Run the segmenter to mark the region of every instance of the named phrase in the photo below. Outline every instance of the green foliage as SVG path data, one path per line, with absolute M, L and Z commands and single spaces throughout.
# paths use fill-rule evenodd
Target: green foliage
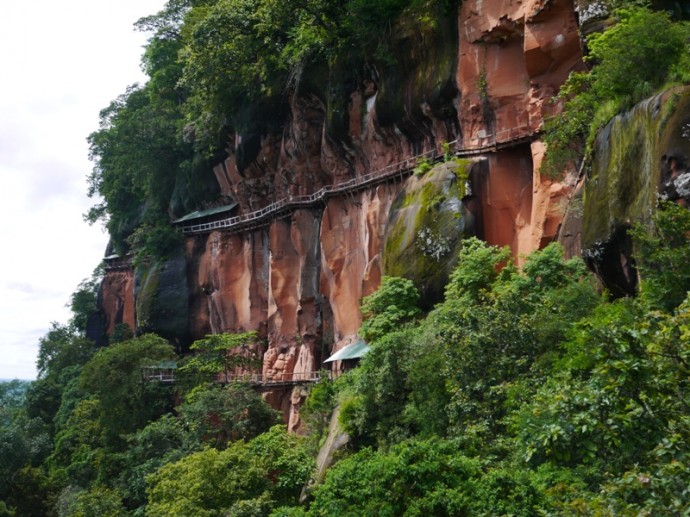
M 204 12 L 202 17 L 196 21 L 188 44 L 181 53 L 184 63 L 182 83 L 191 92 L 186 108 L 197 146 L 202 149 L 215 148 L 219 143 L 218 138 L 227 129 L 241 131 L 251 123 L 245 106 L 251 104 L 275 107 L 285 91 L 299 86 L 310 66 L 334 63 L 339 55 L 348 60 L 350 53 L 363 56 L 374 53 L 380 57 L 389 58 L 386 42 L 393 19 L 412 3 L 408 0 L 389 0 L 373 3 L 354 0 L 339 3 L 322 0 L 304 0 L 288 3 L 271 0 L 220 0 Z
M 193 452 L 197 452 L 201 448 L 201 444 L 196 438 L 184 425 L 182 419 L 167 414 L 133 434 L 127 436 L 127 448 L 122 454 L 120 460 L 122 467 L 115 483 L 129 507 L 134 508 L 136 515 L 144 515 L 147 501 L 146 486 L 146 478 L 154 473 L 165 464 L 174 462 Z
M 212 384 L 198 387 L 191 392 L 179 409 L 189 429 L 201 441 L 207 442 L 217 448 L 224 448 L 229 442 L 244 439 L 250 439 L 264 432 L 277 423 L 279 414 L 274 410 L 249 386 L 238 383 L 231 383 L 227 385 Z
M 60 378 L 70 367 L 83 365 L 89 360 L 95 351 L 94 343 L 80 336 L 73 328 L 53 322 L 51 328 L 45 336 L 39 339 L 39 349 L 37 361 L 37 366 L 39 379 L 53 377 L 59 382 Z
M 553 176 L 560 174 L 568 164 L 576 159 L 586 143 L 586 152 L 590 152 L 597 131 L 614 115 L 646 97 L 669 80 L 687 80 L 687 69 L 682 65 L 690 60 L 690 48 L 687 43 L 690 27 L 684 23 L 672 21 L 669 13 L 653 11 L 646 7 L 630 6 L 614 11 L 615 24 L 604 32 L 591 35 L 588 40 L 589 55 L 587 59 L 594 65 L 590 72 L 572 74 L 558 95 L 565 102 L 563 114 L 556 117 L 547 126 L 546 142 L 549 148 L 542 168 L 546 174 Z
M 30 381 L 15 380 L 4 382 L 0 382 L 0 409 L 5 410 L 12 408 L 18 408 L 22 406 L 25 400 L 26 394 L 31 385 Z
M 311 463 L 299 437 L 287 435 L 284 428 L 278 427 L 247 444 L 240 441 L 232 444 L 225 450 L 208 449 L 189 455 L 177 462 L 166 465 L 150 478 L 148 516 L 191 515 L 198 516 L 255 515 L 252 511 L 269 509 L 275 504 L 294 504 L 311 469 Z
M 530 392 L 544 378 L 556 343 L 564 341 L 568 331 L 579 318 L 588 314 L 600 300 L 581 260 L 564 261 L 561 247 L 553 244 L 527 258 L 521 272 L 509 265 L 499 269 L 509 258 L 509 250 L 489 246 L 476 239 L 467 239 L 448 285 L 446 302 L 440 305 L 416 328 L 396 332 L 398 324 L 373 341 L 370 353 L 363 358 L 356 377 L 354 395 L 341 410 L 345 428 L 362 443 L 390 444 L 412 435 L 444 435 L 452 429 L 460 431 L 471 425 L 479 425 L 498 433 L 504 431 L 502 419 L 513 400 Z
M 418 320 L 417 293 L 407 280 L 386 277 L 380 290 L 364 300 L 363 311 L 372 322 L 371 349 L 357 368 L 335 381 L 314 386 L 302 412 L 309 425 L 324 432 L 336 400 L 340 405 L 340 419 L 353 440 L 311 495 L 309 507 L 298 507 L 298 497 L 313 468 L 314 441 L 287 434 L 283 427 L 272 427 L 278 416 L 251 387 L 237 383 L 197 385 L 172 414 L 168 412 L 171 392 L 143 379 L 141 367 L 175 356 L 166 341 L 150 335 L 114 344 L 93 354 L 73 328 L 54 328 L 42 351 L 42 376 L 23 397 L 10 385 L 2 396 L 0 439 L 0 494 L 6 514 L 112 515 L 552 515 L 670 515 L 686 513 L 690 433 L 688 386 L 690 357 L 690 299 L 683 292 L 687 266 L 688 213 L 674 204 L 660 210 L 648 232 L 641 226 L 634 230 L 644 292 L 639 298 L 608 302 L 600 296 L 580 259 L 564 260 L 562 248 L 554 244 L 526 258 L 520 270 L 508 262 L 508 252 L 468 238 L 447 288 L 446 300 Z M 197 341 L 196 372 L 224 373 L 247 365 L 247 356 L 231 352 L 255 339 L 254 335 L 227 335 Z M 59 396 L 48 396 L 55 386 Z
M 75 330 L 82 333 L 86 331 L 89 318 L 98 312 L 97 302 L 98 292 L 102 279 L 98 276 L 94 276 L 89 280 L 85 280 L 80 283 L 75 292 L 71 295 L 69 305 L 73 315 L 70 323 Z
M 357 82 L 378 65 L 395 65 L 391 34 L 396 23 L 413 23 L 422 34 L 434 30 L 439 17 L 452 13 L 456 6 L 451 2 L 434 3 L 415 0 L 386 0 L 373 3 L 360 0 L 333 2 L 322 0 L 300 0 L 286 3 L 273 0 L 169 0 L 160 12 L 138 20 L 137 29 L 151 33 L 142 58 L 142 68 L 150 78 L 144 86 L 133 85 L 101 112 L 101 127 L 87 138 L 94 167 L 89 179 L 89 195 L 103 197 L 84 217 L 89 222 L 103 221 L 120 256 L 132 249 L 136 261 L 169 257 L 181 245 L 181 237 L 170 225 L 170 219 L 216 200 L 220 192 L 211 168 L 223 155 L 232 135 L 242 135 L 245 140 L 236 151 L 240 169 L 253 158 L 250 144 L 261 134 L 275 130 L 282 121 L 287 93 L 296 91 L 330 97 L 342 84 L 326 88 L 313 77 L 332 75 L 335 82 Z M 337 111 L 330 99 L 327 108 L 331 114 Z
M 125 511 L 120 494 L 106 487 L 98 486 L 88 490 L 82 490 L 74 489 L 65 491 L 61 494 L 58 517 L 120 517 L 125 514 Z
M 108 440 L 118 442 L 121 434 L 132 432 L 143 427 L 153 418 L 160 416 L 170 403 L 170 395 L 167 388 L 144 378 L 142 368 L 175 358 L 175 353 L 171 345 L 163 339 L 152 334 L 146 334 L 128 341 L 121 342 L 99 350 L 83 368 L 80 377 L 80 387 L 98 398 L 100 420 L 107 434 Z
M 400 327 L 400 325 L 409 321 L 418 315 L 420 311 L 417 305 L 419 298 L 418 292 L 411 281 L 403 278 L 383 276 L 381 285 L 377 291 L 362 300 L 361 308 L 364 319 L 359 332 L 366 341 L 372 341 Z
M 306 401 L 300 409 L 300 418 L 306 422 L 311 436 L 313 436 L 318 443 L 328 428 L 331 415 L 335 407 L 336 401 L 335 395 L 336 395 L 335 383 L 328 378 L 327 373 L 324 371 L 320 381 L 310 387 Z
M 414 175 L 420 177 L 418 176 L 422 176 L 433 168 L 431 161 L 425 158 L 421 158 L 417 160 L 417 164 L 414 170 Z
M 184 236 L 178 228 L 172 226 L 167 219 L 159 217 L 152 221 L 143 221 L 129 236 L 126 241 L 131 248 L 137 252 L 133 262 L 135 266 L 145 262 L 158 258 L 169 258 L 175 251 L 179 250 L 184 241 Z
M 491 286 L 499 276 L 500 267 L 508 262 L 511 256 L 510 251 L 507 247 L 500 249 L 488 245 L 475 237 L 471 237 L 464 240 L 458 259 L 458 264 L 451 274 L 449 281 L 446 287 L 446 300 L 459 300 L 465 303 L 477 303 L 484 297 Z
M 109 336 L 109 340 L 110 344 L 113 344 L 132 339 L 134 336 L 133 330 L 131 328 L 127 323 L 119 323 L 121 324 L 116 324 L 111 335 Z
M 650 94 L 653 89 L 664 83 L 671 68 L 687 50 L 688 28 L 680 23 L 674 23 L 667 12 L 654 12 L 644 7 L 619 9 L 614 13 L 618 23 L 603 33 L 593 34 L 589 39 L 588 44 L 590 53 L 589 59 L 598 63 L 591 72 L 593 82 L 592 87 L 596 95 L 603 99 L 618 98 L 629 100 L 638 100 Z
M 95 398 L 80 400 L 71 412 L 65 424 L 58 429 L 55 438 L 53 452 L 46 462 L 53 482 L 58 486 L 63 487 L 70 484 L 85 487 L 98 479 L 100 464 L 104 454 L 104 430 L 99 421 L 99 401 Z
M 17 471 L 13 476 L 11 489 L 5 495 L 0 495 L 5 501 L 0 501 L 0 515 L 7 515 L 27 517 L 43 517 L 50 513 L 50 501 L 53 495 L 43 469 L 26 465 Z M 3 503 L 5 506 L 5 513 L 3 513 Z
M 387 452 L 377 452 L 367 448 L 340 462 L 329 472 L 324 483 L 314 491 L 314 500 L 307 515 L 354 515 L 411 516 L 434 515 L 442 516 L 463 515 L 534 515 L 542 505 L 543 495 L 539 493 L 534 476 L 528 472 L 495 470 L 484 474 L 480 460 L 463 456 L 453 441 L 431 439 L 406 441 L 392 447 Z
M 13 407 L 9 405 L 0 406 L 0 456 L 2 460 L 0 464 L 0 500 L 4 500 L 14 506 L 20 501 L 12 501 L 13 495 L 21 491 L 22 483 L 19 479 L 22 470 L 40 465 L 50 450 L 50 438 L 45 425 L 40 419 L 28 417 L 21 407 Z
M 89 196 L 98 194 L 104 198 L 103 203 L 92 208 L 85 217 L 91 223 L 102 219 L 107 221 L 106 225 L 119 254 L 123 256 L 129 249 L 126 240 L 139 225 L 144 223 L 158 230 L 152 237 L 156 242 L 151 243 L 152 249 L 161 242 L 167 245 L 167 240 L 157 234 L 164 233 L 162 226 L 168 226 L 167 206 L 175 185 L 176 172 L 189 156 L 189 151 L 177 142 L 178 126 L 181 119 L 178 109 L 155 96 L 151 92 L 152 86 L 140 87 L 135 85 L 101 112 L 101 128 L 89 136 L 90 153 L 95 165 L 89 180 Z M 140 233 L 134 244 L 142 245 L 146 240 L 146 235 Z M 161 254 L 169 253 L 169 249 L 161 249 Z
M 672 202 L 664 202 L 655 213 L 650 229 L 640 223 L 630 232 L 635 242 L 636 250 L 635 254 L 636 264 L 641 276 L 641 296 L 653 308 L 670 312 L 684 301 L 687 293 L 690 289 L 690 244 L 688 240 L 690 229 L 690 211 Z
M 373 343 L 369 352 L 362 358 L 355 384 L 356 398 L 342 407 L 341 418 L 348 433 L 365 443 L 377 441 L 381 444 L 393 443 L 410 435 L 410 431 L 402 417 L 408 392 L 403 366 L 410 351 L 411 330 L 399 332 L 389 331 Z
M 179 374 L 183 376 L 189 375 L 194 380 L 194 384 L 215 379 L 219 374 L 224 379 L 228 379 L 229 374 L 234 372 L 238 367 L 244 370 L 258 368 L 262 364 L 257 350 L 258 334 L 254 331 L 236 334 L 216 334 L 208 335 L 203 339 L 195 341 L 189 348 L 195 353 L 179 369 Z
M 260 496 L 265 489 L 267 480 L 263 476 L 264 472 L 256 463 L 243 442 L 237 442 L 224 451 L 219 451 L 211 448 L 189 455 L 177 462 L 166 465 L 150 478 L 149 501 L 147 509 L 147 516 L 156 517 L 167 517 L 171 515 L 192 515 L 200 517 L 220 516 L 235 502 Z
M 314 465 L 314 458 L 309 453 L 305 438 L 292 434 L 288 434 L 285 426 L 277 425 L 250 441 L 248 447 L 254 458 L 261 462 L 269 478 L 269 489 L 271 504 L 286 505 L 297 501 L 303 487 L 313 471 Z

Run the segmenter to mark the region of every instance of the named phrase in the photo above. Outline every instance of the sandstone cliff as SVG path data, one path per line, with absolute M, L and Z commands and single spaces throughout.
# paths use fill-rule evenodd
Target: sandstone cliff
M 326 199 L 322 206 L 297 210 L 263 227 L 237 233 L 219 230 L 187 237 L 183 252 L 174 260 L 138 268 L 135 283 L 131 272 L 108 271 L 102 290 L 103 311 L 108 315 L 109 331 L 115 323 L 126 322 L 183 341 L 197 339 L 209 333 L 257 330 L 268 340 L 262 373 L 277 380 L 295 373 L 318 371 L 325 357 L 354 340 L 361 321 L 359 300 L 376 289 L 383 274 L 405 272 L 406 253 L 388 257 L 393 221 L 407 198 L 407 220 L 421 220 L 421 226 L 410 236 L 431 235 L 436 243 L 447 239 L 455 247 L 463 234 L 475 233 L 492 244 L 509 245 L 517 260 L 555 238 L 576 179 L 573 171 L 566 171 L 560 181 L 540 177 L 539 168 L 544 148 L 538 136 L 545 120 L 559 108 L 551 101 L 570 72 L 583 67 L 573 0 L 531 0 L 523 2 L 472 0 L 463 2 L 454 19 L 440 16 L 429 24 L 401 19 L 393 26 L 395 63 L 364 67 L 359 74 L 334 73 L 320 92 L 296 91 L 288 95 L 287 113 L 277 127 L 236 135 L 228 145 L 227 158 L 213 168 L 223 197 L 238 200 L 238 213 L 246 213 L 286 197 L 313 193 L 321 187 L 357 177 L 427 151 L 443 154 L 446 141 L 454 149 L 492 147 L 463 166 L 466 174 L 445 176 L 446 188 L 456 189 L 455 199 L 442 202 L 414 194 L 418 178 L 390 181 L 366 190 Z M 292 412 L 290 424 L 294 430 L 300 425 L 294 413 L 302 398 L 296 392 L 291 399 L 274 395 L 274 404 Z M 436 221 L 449 206 L 458 210 L 460 221 L 439 235 Z M 439 286 L 429 290 L 421 274 L 417 279 L 431 304 L 441 293 Z M 413 243 L 422 254 L 434 255 L 433 246 L 426 251 Z

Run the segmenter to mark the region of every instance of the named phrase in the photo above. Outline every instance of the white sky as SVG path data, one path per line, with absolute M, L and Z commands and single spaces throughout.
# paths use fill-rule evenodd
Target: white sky
M 108 238 L 99 225 L 88 227 L 81 215 L 94 203 L 86 197 L 86 177 L 93 166 L 88 160 L 87 136 L 98 127 L 98 113 L 131 84 L 146 80 L 139 67 L 142 48 L 147 36 L 134 31 L 133 24 L 138 18 L 160 11 L 165 0 L 22 0 L 15 2 L 1 0 L 0 5 L 0 378 L 35 379 L 35 363 L 39 338 L 49 329 L 51 321 L 67 322 L 70 313 L 64 305 L 82 279 L 89 277 L 103 255 Z

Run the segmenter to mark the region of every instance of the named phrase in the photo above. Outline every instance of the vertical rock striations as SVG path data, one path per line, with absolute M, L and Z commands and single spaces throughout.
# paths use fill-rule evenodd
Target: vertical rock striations
M 593 163 L 583 190 L 582 240 L 583 256 L 602 279 L 607 288 L 616 296 L 634 294 L 637 282 L 632 256 L 632 244 L 625 231 L 634 223 L 648 221 L 659 199 L 667 199 L 690 207 L 690 89 L 686 87 L 665 92 L 640 103 L 627 112 L 614 117 L 600 132 L 595 143 Z
M 542 177 L 539 172 L 545 146 L 538 141 L 531 142 L 526 138 L 541 131 L 544 122 L 560 108 L 551 101 L 571 71 L 583 69 L 577 23 L 572 0 L 532 0 L 521 2 L 470 0 L 462 3 L 459 19 L 460 48 L 457 80 L 461 93 L 460 122 L 465 146 L 526 142 L 511 149 L 490 155 L 488 173 L 478 189 L 481 201 L 483 237 L 492 244 L 509 245 L 517 259 L 553 239 L 563 214 L 568 194 L 576 180 L 571 173 L 558 182 Z
M 237 199 L 236 213 L 247 213 L 288 197 L 312 194 L 324 186 L 356 178 L 429 150 L 442 155 L 445 141 L 457 148 L 489 146 L 484 156 L 463 163 L 464 175 L 435 172 L 427 178 L 400 178 L 362 190 L 326 198 L 323 203 L 282 215 L 266 226 L 237 233 L 219 231 L 187 237 L 183 257 L 138 274 L 136 325 L 154 330 L 159 325 L 195 340 L 209 333 L 257 330 L 268 342 L 262 373 L 272 379 L 287 379 L 296 374 L 319 370 L 327 355 L 353 341 L 361 323 L 360 298 L 376 290 L 384 273 L 412 274 L 403 267 L 408 252 L 393 243 L 396 225 L 412 217 L 421 223 L 410 238 L 426 237 L 428 246 L 415 246 L 431 256 L 446 240 L 449 248 L 445 272 L 426 285 L 426 274 L 416 279 L 432 303 L 442 290 L 442 279 L 463 234 L 471 230 L 493 244 L 510 245 L 516 258 L 540 247 L 555 236 L 574 179 L 568 175 L 560 182 L 540 177 L 539 168 L 544 149 L 537 136 L 544 122 L 558 107 L 550 102 L 569 72 L 582 66 L 573 0 L 531 0 L 523 2 L 468 0 L 461 3 L 456 19 L 439 12 L 433 22 L 402 17 L 392 27 L 391 48 L 397 49 L 390 60 L 361 63 L 354 71 L 349 64 L 333 62 L 324 84 L 305 86 L 286 95 L 284 110 L 269 121 L 260 121 L 229 141 L 227 158 L 214 167 L 222 199 Z M 298 429 L 299 392 L 268 397 L 290 414 L 291 429 Z M 427 204 L 419 202 L 414 217 L 405 204 L 433 183 L 440 189 Z M 104 286 L 104 300 L 129 288 L 108 274 Z M 103 306 L 114 319 L 115 304 Z

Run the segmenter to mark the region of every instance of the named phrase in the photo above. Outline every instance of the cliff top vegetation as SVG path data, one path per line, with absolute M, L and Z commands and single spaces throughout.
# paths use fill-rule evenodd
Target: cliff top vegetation
M 219 192 L 211 165 L 220 158 L 235 135 L 275 130 L 279 126 L 288 92 L 296 90 L 317 94 L 328 104 L 329 81 L 347 81 L 350 73 L 372 74 L 378 65 L 395 59 L 389 44 L 392 24 L 403 15 L 426 27 L 433 27 L 439 17 L 453 9 L 452 1 L 388 0 L 378 2 L 309 0 L 282 3 L 274 0 L 170 0 L 159 13 L 140 19 L 135 26 L 151 33 L 141 63 L 150 80 L 144 85 L 133 85 L 100 113 L 101 127 L 88 137 L 94 167 L 89 179 L 89 194 L 104 198 L 84 216 L 88 222 L 104 221 L 118 253 L 123 254 L 132 247 L 139 256 L 165 256 L 179 247 L 180 237 L 169 225 L 171 212 L 178 215 L 197 209 L 205 201 L 214 200 Z M 244 149 L 238 148 L 238 166 L 243 167 Z
M 604 32 L 591 34 L 586 42 L 587 55 L 586 59 L 590 66 L 590 71 L 573 73 L 562 87 L 558 96 L 564 103 L 563 113 L 548 124 L 545 139 L 548 151 L 542 167 L 548 175 L 555 176 L 562 173 L 568 165 L 591 153 L 593 143 L 597 133 L 613 116 L 672 83 L 690 83 L 690 26 L 688 22 L 674 20 L 668 12 L 656 11 L 644 6 L 647 2 L 618 2 L 619 7 L 612 12 L 612 26 Z

